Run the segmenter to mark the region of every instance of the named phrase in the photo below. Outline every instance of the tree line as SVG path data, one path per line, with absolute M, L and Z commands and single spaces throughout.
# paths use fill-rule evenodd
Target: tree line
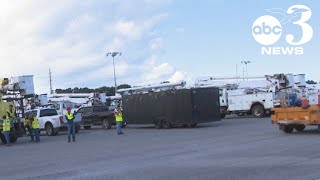
M 114 87 L 110 87 L 104 86 L 103 87 L 95 88 L 94 89 L 86 87 L 80 88 L 79 87 L 63 89 L 57 89 L 56 88 L 55 93 L 60 94 L 80 93 L 93 93 L 97 92 L 102 93 L 106 93 L 107 96 L 113 96 L 115 92 L 115 88 Z M 122 84 L 117 87 L 118 91 L 120 89 L 131 88 L 131 86 L 127 84 Z
M 310 85 L 314 84 L 317 84 L 317 82 L 313 80 L 307 80 L 306 83 L 308 84 L 312 84 Z
M 63 89 L 57 89 L 54 91 L 58 94 L 62 94 L 77 93 L 92 93 L 97 92 L 102 93 L 106 93 L 107 96 L 111 96 L 114 95 L 115 91 L 115 88 L 113 87 L 102 86 L 104 87 L 94 88 L 94 89 L 86 87 L 80 88 L 79 87 Z M 131 88 L 131 86 L 127 84 L 123 84 L 118 86 L 118 90 L 120 89 Z M 317 82 L 313 80 L 309 80 L 305 82 L 308 84 L 317 84 Z

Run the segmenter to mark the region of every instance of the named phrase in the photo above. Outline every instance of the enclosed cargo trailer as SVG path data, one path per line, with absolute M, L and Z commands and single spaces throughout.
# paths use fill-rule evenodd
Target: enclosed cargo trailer
M 176 89 L 157 92 L 140 93 L 128 95 L 123 95 L 122 101 L 124 120 L 129 124 L 155 124 L 155 128 L 171 128 L 172 126 L 183 125 L 188 125 L 193 127 L 200 123 L 212 122 L 221 120 L 219 97 L 219 88 L 213 87 L 209 88 L 181 89 Z

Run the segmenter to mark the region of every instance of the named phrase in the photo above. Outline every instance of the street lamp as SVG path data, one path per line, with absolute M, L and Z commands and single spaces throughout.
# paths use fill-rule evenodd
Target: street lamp
M 113 66 L 114 72 L 114 76 L 115 90 L 115 95 L 116 97 L 117 89 L 116 74 L 115 67 L 115 61 L 114 60 L 115 56 L 119 56 L 117 55 L 121 56 L 122 54 L 122 52 L 109 52 L 105 55 L 108 57 L 111 56 L 113 60 Z
M 242 61 L 240 62 L 246 66 L 246 74 L 248 77 L 248 67 L 247 67 L 249 63 L 250 65 L 251 61 Z M 245 74 L 244 68 L 243 69 L 243 78 Z

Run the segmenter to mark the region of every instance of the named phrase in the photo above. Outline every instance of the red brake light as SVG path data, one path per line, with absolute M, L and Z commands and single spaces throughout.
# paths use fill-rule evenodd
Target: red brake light
M 64 124 L 63 120 L 63 116 L 60 116 L 60 124 Z

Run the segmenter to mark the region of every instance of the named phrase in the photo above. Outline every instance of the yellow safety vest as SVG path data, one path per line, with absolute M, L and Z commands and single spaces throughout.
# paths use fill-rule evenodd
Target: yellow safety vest
M 3 131 L 10 131 L 11 127 L 11 122 L 8 116 L 7 118 L 3 120 Z
M 123 120 L 122 112 L 118 112 L 115 116 L 116 116 L 116 122 L 122 122 Z
M 69 113 L 71 114 L 67 113 L 66 116 L 67 120 L 69 121 L 73 120 L 74 116 L 73 113 Z
M 14 112 L 10 112 L 10 110 L 7 110 L 8 115 L 13 118 L 15 118 L 15 116 Z
M 40 127 L 39 123 L 39 119 L 36 117 L 34 117 L 32 124 L 32 129 L 39 129 Z
M 13 112 L 10 112 L 10 110 L 7 110 L 7 115 L 9 115 L 10 120 L 14 121 L 16 124 L 17 120 L 17 119 L 13 110 Z

